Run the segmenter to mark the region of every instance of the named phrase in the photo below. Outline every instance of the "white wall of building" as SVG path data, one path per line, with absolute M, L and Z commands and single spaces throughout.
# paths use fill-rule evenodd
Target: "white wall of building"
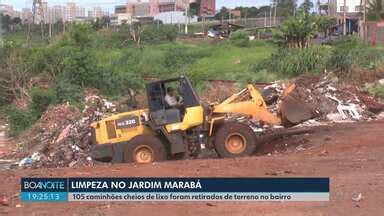
M 359 13 L 360 6 L 361 0 L 346 0 L 347 12 L 348 13 Z M 342 9 L 344 5 L 344 0 L 337 0 L 337 12 L 339 13 L 343 13 L 344 11 Z
M 174 11 L 170 12 L 165 12 L 157 14 L 154 16 L 154 20 L 160 20 L 165 24 L 179 24 L 177 23 L 183 24 L 185 23 L 185 19 L 184 12 L 178 11 Z M 193 18 L 189 18 L 189 22 L 191 23 L 193 22 L 197 22 L 197 17 Z
M 123 13 L 125 14 L 116 14 L 117 18 L 117 25 L 120 25 L 125 23 L 127 24 L 131 24 L 132 22 L 132 14 L 128 13 Z

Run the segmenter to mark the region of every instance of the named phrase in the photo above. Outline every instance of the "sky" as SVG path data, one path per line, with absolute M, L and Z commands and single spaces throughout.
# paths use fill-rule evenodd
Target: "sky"
M 71 0 L 47 0 L 48 5 L 63 5 L 67 2 L 76 2 L 77 4 L 87 8 L 90 8 L 94 6 L 100 6 L 107 9 L 112 12 L 115 5 L 123 4 L 128 0 Z M 265 5 L 269 4 L 270 0 L 216 0 L 216 4 L 217 10 L 223 6 L 232 8 L 236 6 L 258 6 Z M 3 3 L 12 5 L 19 10 L 26 7 L 31 7 L 33 0 L 0 0 Z

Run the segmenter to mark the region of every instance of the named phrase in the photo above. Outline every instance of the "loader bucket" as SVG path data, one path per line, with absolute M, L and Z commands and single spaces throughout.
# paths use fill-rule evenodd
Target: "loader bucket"
M 295 92 L 296 86 L 293 84 L 286 89 L 283 94 L 282 102 L 280 105 L 280 112 L 282 120 L 282 123 L 287 126 L 289 126 L 296 125 L 305 121 L 313 118 L 314 117 L 313 110 L 310 106 L 303 101 L 302 100 Z

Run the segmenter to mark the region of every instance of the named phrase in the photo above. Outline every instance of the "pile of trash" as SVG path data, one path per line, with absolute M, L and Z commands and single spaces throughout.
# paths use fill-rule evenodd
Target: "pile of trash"
M 21 160 L 18 165 L 20 167 L 30 167 L 34 168 L 47 167 L 71 167 L 89 165 L 93 165 L 94 162 L 90 156 L 91 140 L 91 133 L 90 124 L 103 118 L 116 111 L 115 105 L 112 103 L 95 95 L 85 97 L 85 107 L 81 113 L 76 107 L 75 107 L 68 104 L 62 105 L 46 111 L 43 115 L 38 125 L 40 125 L 40 132 L 33 138 L 33 142 L 39 142 L 39 148 L 30 155 Z
M 302 76 L 288 83 L 282 81 L 276 82 L 264 88 L 264 92 L 268 92 L 266 98 L 266 102 L 269 103 L 270 111 L 277 113 L 282 102 L 284 91 L 293 83 L 296 87 L 289 95 L 301 102 L 311 110 L 311 115 L 299 122 L 308 125 L 318 124 L 318 122 L 338 122 L 363 121 L 376 119 L 379 114 L 384 111 L 384 103 L 380 102 L 377 98 L 373 97 L 367 92 L 362 90 L 355 86 L 348 86 L 339 84 L 337 77 L 328 74 L 323 76 Z

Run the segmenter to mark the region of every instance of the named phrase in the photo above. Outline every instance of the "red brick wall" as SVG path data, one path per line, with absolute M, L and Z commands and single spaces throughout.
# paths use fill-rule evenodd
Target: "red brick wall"
M 200 9 L 200 16 L 206 15 L 210 15 L 211 16 L 215 15 L 216 5 L 216 1 L 214 0 L 201 0 Z
M 369 43 L 373 45 L 377 45 L 379 44 L 384 45 L 384 21 L 381 21 L 377 22 L 367 22 L 366 25 L 366 30 L 367 32 L 365 36 L 365 40 L 369 42 Z

